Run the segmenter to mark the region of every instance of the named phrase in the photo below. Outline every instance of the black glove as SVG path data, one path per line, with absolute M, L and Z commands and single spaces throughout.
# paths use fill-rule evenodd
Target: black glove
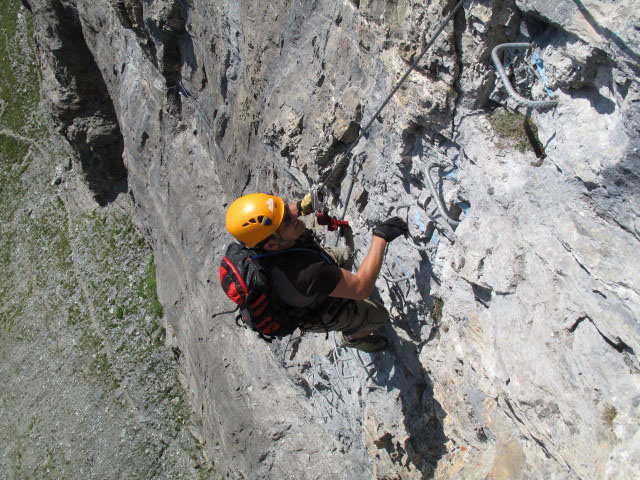
M 408 233 L 408 226 L 406 222 L 399 217 L 396 216 L 387 220 L 379 225 L 373 229 L 373 235 L 377 236 L 382 238 L 388 242 L 390 242 L 399 236 Z

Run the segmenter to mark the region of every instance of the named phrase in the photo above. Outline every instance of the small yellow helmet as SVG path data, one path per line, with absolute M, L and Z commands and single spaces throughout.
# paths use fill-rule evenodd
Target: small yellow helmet
M 285 203 L 280 197 L 262 193 L 255 193 L 243 196 L 237 199 L 229 206 L 226 216 L 226 227 L 230 234 L 250 248 L 254 246 L 274 233 L 281 223 L 284 216 Z

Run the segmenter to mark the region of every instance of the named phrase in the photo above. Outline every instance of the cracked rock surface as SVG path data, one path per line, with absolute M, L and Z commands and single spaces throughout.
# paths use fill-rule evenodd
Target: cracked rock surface
M 365 257 L 374 223 L 396 213 L 409 219 L 411 237 L 390 244 L 376 292 L 392 312 L 388 351 L 371 355 L 343 350 L 332 335 L 304 335 L 266 345 L 251 332 L 235 327 L 233 315 L 211 316 L 231 307 L 217 283 L 217 264 L 229 241 L 224 225 L 225 207 L 240 194 L 267 190 L 294 201 L 323 179 L 398 80 L 452 6 L 446 1 L 251 2 L 27 0 L 33 14 L 44 79 L 62 130 L 80 158 L 101 160 L 81 163 L 95 196 L 106 202 L 122 171 L 116 155 L 100 155 L 104 148 L 121 154 L 134 204 L 133 219 L 153 247 L 158 268 L 158 293 L 182 354 L 184 381 L 205 453 L 221 474 L 244 478 L 627 478 L 640 475 L 640 362 L 640 280 L 638 271 L 640 114 L 638 13 L 633 1 L 469 1 L 446 28 L 353 152 L 366 158 L 356 178 L 347 217 L 353 228 L 356 263 Z M 530 50 L 507 50 L 501 59 L 515 88 L 525 98 L 557 98 L 556 108 L 528 111 L 510 99 L 490 59 L 493 47 L 506 42 L 532 43 Z M 335 175 L 326 201 L 336 214 L 342 211 L 351 176 Z M 438 209 L 426 175 L 431 175 L 450 215 L 461 222 L 453 229 Z M 88 91 L 76 82 L 86 73 L 101 80 Z M 62 54 L 81 40 L 80 62 Z M 333 244 L 335 237 L 306 222 Z

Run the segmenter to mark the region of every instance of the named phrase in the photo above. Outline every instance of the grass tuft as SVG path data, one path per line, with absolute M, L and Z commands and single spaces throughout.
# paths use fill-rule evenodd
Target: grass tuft
M 617 415 L 617 410 L 614 405 L 609 404 L 605 404 L 602 414 L 602 419 L 609 428 L 613 428 L 613 423 Z
M 497 147 L 500 149 L 515 149 L 522 153 L 529 151 L 533 151 L 540 158 L 544 158 L 544 152 L 543 147 L 538 138 L 538 130 L 536 125 L 532 118 L 502 109 L 498 109 L 489 116 L 489 121 L 493 130 L 497 137 Z
M 434 306 L 432 310 L 432 316 L 435 321 L 438 322 L 442 319 L 443 312 L 444 302 L 443 300 L 439 298 L 435 298 L 434 302 Z
M 156 268 L 154 255 L 152 254 L 149 260 L 145 277 L 138 287 L 138 295 L 142 298 L 149 299 L 151 302 L 152 311 L 155 318 L 162 318 L 164 314 L 162 305 L 159 301 L 157 293 L 156 272 Z

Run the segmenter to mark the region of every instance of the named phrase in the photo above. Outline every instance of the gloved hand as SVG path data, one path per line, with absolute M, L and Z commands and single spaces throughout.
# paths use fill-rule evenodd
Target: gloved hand
M 311 194 L 308 192 L 302 200 L 298 201 L 296 205 L 299 215 L 307 215 L 313 212 L 313 208 Z
M 408 233 L 408 226 L 406 222 L 399 217 L 396 216 L 387 220 L 379 225 L 373 229 L 373 235 L 377 236 L 382 238 L 388 242 L 390 242 L 399 236 Z

